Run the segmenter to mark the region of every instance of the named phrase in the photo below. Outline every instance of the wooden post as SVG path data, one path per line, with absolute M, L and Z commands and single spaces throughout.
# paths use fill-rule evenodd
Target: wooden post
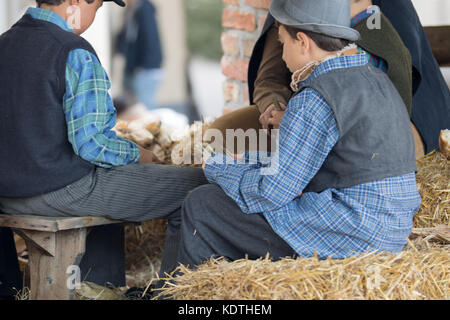
M 30 272 L 31 300 L 69 300 L 74 298 L 74 288 L 70 289 L 67 283 L 70 275 L 66 273 L 68 267 L 74 265 L 78 266 L 80 263 L 85 251 L 86 233 L 86 228 L 66 230 L 55 232 L 48 232 L 15 230 L 24 237 L 28 248 Z
M 67 274 L 68 266 L 79 266 L 82 258 L 85 252 L 87 231 L 90 227 L 113 224 L 124 223 L 120 221 L 117 221 L 102 217 L 50 217 L 30 215 L 6 215 L 0 213 L 0 227 L 7 227 L 11 228 L 25 240 L 28 248 L 30 273 L 30 291 L 32 300 L 62 300 L 73 299 L 74 295 L 74 289 L 70 289 L 68 285 L 68 281 L 72 274 Z

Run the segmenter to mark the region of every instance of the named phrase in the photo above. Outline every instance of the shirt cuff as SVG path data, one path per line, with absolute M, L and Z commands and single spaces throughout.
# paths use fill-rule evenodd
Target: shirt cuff
M 133 141 L 132 144 L 132 160 L 129 162 L 135 164 L 135 163 L 139 163 L 140 158 L 141 154 L 141 153 L 137 145 Z
M 206 160 L 205 164 L 205 168 L 204 172 L 207 179 L 210 183 L 216 183 L 218 178 L 222 177 L 227 169 L 227 166 L 239 164 L 238 160 L 235 159 L 227 155 L 220 153 L 213 155 Z
M 242 159 L 237 159 L 221 153 L 214 155 L 207 159 L 204 172 L 207 179 L 210 183 L 220 184 L 224 179 L 228 180 L 232 180 L 236 177 L 242 175 L 246 170 L 251 169 L 260 168 L 270 163 L 270 155 L 266 155 L 262 154 L 258 151 L 247 151 Z

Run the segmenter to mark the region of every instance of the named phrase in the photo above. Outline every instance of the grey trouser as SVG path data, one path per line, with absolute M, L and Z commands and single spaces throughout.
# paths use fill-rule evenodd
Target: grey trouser
M 238 205 L 218 186 L 209 184 L 197 188 L 188 195 L 182 207 L 181 240 L 178 258 L 179 263 L 195 267 L 211 257 L 224 257 L 231 261 L 241 259 L 248 255 L 249 260 L 264 257 L 268 252 L 273 261 L 286 257 L 296 257 L 295 251 L 281 238 L 273 230 L 262 214 L 252 214 L 248 215 L 242 212 Z
M 140 222 L 156 218 L 166 218 L 172 213 L 181 207 L 183 201 L 189 191 L 208 182 L 200 168 L 170 166 L 147 164 L 133 164 L 108 169 L 96 167 L 93 172 L 72 184 L 54 192 L 34 197 L 23 199 L 0 199 L 0 208 L 4 213 L 13 214 L 35 214 L 56 217 L 83 216 L 100 216 L 132 222 Z
M 23 199 L 0 199 L 0 212 L 11 214 L 32 214 L 57 217 L 80 216 L 101 216 L 131 222 L 140 222 L 157 218 L 168 219 L 170 228 L 166 238 L 162 270 L 170 268 L 175 264 L 176 254 L 178 250 L 179 234 L 170 232 L 179 228 L 181 206 L 188 192 L 207 182 L 202 169 L 191 167 L 181 167 L 147 164 L 134 164 L 108 169 L 96 167 L 91 174 L 60 190 L 39 196 Z M 94 249 L 95 244 L 88 244 L 94 241 L 92 234 L 96 234 L 93 229 L 88 237 L 87 250 L 84 259 L 96 260 L 89 258 L 93 255 L 101 257 L 101 262 L 104 266 L 108 255 L 101 253 L 105 248 Z M 114 252 L 123 251 L 123 240 L 116 243 L 116 248 L 110 250 L 110 258 L 116 261 L 110 261 L 109 265 L 123 263 L 117 260 L 124 255 L 113 258 Z M 123 231 L 117 230 L 117 226 L 102 227 L 101 235 L 103 243 L 107 242 L 108 232 L 105 233 L 105 228 L 116 228 L 116 235 L 123 237 Z M 98 253 L 90 253 L 90 248 Z

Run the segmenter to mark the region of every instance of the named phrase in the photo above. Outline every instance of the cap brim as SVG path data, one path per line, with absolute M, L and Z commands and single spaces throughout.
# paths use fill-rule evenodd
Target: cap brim
M 104 0 L 104 2 L 114 2 L 118 5 L 122 7 L 125 7 L 126 5 L 126 3 L 122 0 Z
M 272 1 L 270 8 L 270 13 L 276 20 L 282 24 L 309 31 L 337 38 L 345 39 L 351 41 L 358 41 L 360 38 L 360 34 L 357 30 L 347 27 L 338 25 L 322 24 L 304 23 L 300 23 L 290 16 L 284 9 L 282 1 Z

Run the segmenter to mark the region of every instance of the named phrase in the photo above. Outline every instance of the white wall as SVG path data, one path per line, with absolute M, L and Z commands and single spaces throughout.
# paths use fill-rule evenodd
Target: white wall
M 7 26 L 8 28 L 7 13 L 6 0 L 0 0 L 0 34 L 7 30 Z
M 0 34 L 7 30 L 10 26 L 20 18 L 24 11 L 27 5 L 31 4 L 35 4 L 35 2 L 31 0 L 0 0 Z
M 412 0 L 413 3 L 420 18 L 421 22 L 424 26 L 429 26 L 450 25 L 450 0 Z

